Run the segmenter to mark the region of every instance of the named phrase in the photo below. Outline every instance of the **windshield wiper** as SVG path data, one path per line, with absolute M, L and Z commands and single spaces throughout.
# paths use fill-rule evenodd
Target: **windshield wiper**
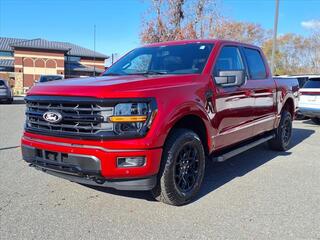
M 161 71 L 156 71 L 150 70 L 148 71 L 143 73 L 143 74 L 150 75 L 160 75 L 167 74 L 167 72 Z
M 143 72 L 131 73 L 127 75 L 158 75 L 169 74 L 166 72 L 162 71 L 158 71 L 148 70 L 150 71 Z
M 103 76 L 119 76 L 122 74 L 116 73 L 105 73 L 107 74 L 103 74 Z

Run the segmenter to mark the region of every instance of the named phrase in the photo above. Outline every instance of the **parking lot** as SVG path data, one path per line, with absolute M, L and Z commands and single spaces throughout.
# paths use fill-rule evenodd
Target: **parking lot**
M 154 201 L 147 192 L 121 192 L 109 189 L 91 188 L 54 177 L 28 167 L 21 157 L 19 143 L 23 128 L 24 116 L 24 104 L 19 99 L 12 105 L 0 104 L 0 239 L 165 239 L 320 239 L 320 159 L 319 155 L 320 127 L 307 120 L 294 122 L 292 146 L 288 153 L 271 152 L 264 144 L 222 163 L 216 164 L 208 163 L 206 177 L 199 197 L 189 205 L 181 207 L 173 207 Z

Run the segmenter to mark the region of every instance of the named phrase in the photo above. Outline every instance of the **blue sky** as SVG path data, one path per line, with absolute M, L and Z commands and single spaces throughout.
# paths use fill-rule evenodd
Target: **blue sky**
M 44 38 L 49 40 L 66 41 L 78 44 L 85 47 L 93 49 L 93 25 L 96 24 L 97 33 L 96 50 L 106 54 L 117 53 L 122 54 L 131 49 L 140 45 L 139 34 L 141 27 L 141 19 L 148 8 L 149 0 L 0 0 L 0 36 L 23 38 Z M 320 28 L 320 13 L 320 0 L 280 0 L 280 5 L 279 26 L 278 33 L 283 34 L 290 32 L 306 35 L 310 34 L 310 28 L 315 27 Z M 273 28 L 273 21 L 275 0 L 221 0 L 222 13 L 231 19 L 258 23 L 267 28 Z

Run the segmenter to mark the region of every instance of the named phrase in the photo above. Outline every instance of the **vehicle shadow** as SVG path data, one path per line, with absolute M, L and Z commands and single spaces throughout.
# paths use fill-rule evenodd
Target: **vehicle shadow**
M 290 156 L 291 154 L 290 149 L 296 146 L 316 132 L 312 130 L 298 128 L 294 128 L 293 131 L 291 143 L 289 150 L 285 152 L 281 152 L 275 151 L 269 149 L 267 143 L 261 145 L 251 149 L 232 158 L 226 161 L 221 163 L 217 163 L 209 162 L 206 167 L 206 173 L 200 193 L 195 201 L 196 201 L 213 191 L 226 184 L 236 178 L 241 177 L 272 160 L 278 156 Z
M 0 102 L 0 105 L 12 105 L 25 104 L 24 97 L 14 97 L 14 99 L 12 103 L 2 102 Z
M 316 126 L 320 126 L 319 125 L 315 123 L 310 119 L 305 119 L 307 120 L 303 120 L 302 123 Z
M 291 154 L 290 149 L 286 152 L 278 152 L 268 149 L 267 144 L 263 144 L 236 156 L 222 163 L 214 163 L 210 161 L 207 161 L 206 172 L 200 192 L 197 197 L 193 202 L 197 201 L 203 197 L 236 178 L 243 176 L 279 156 L 290 156 Z M 120 191 L 112 189 L 92 186 L 87 186 L 91 188 L 105 193 L 114 194 L 124 197 L 143 199 L 149 201 L 155 201 L 149 192 L 141 191 Z M 293 128 L 293 136 L 290 148 L 295 146 L 302 142 L 313 134 L 316 131 L 307 129 Z

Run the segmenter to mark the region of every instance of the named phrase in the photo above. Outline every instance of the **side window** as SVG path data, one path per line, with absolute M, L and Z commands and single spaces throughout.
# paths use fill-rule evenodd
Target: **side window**
M 227 47 L 223 47 L 221 51 L 215 64 L 214 70 L 214 74 L 215 76 L 219 76 L 219 71 L 241 70 L 244 70 L 244 66 L 239 49 L 237 47 L 231 46 L 225 46 Z
M 144 55 L 140 55 L 133 59 L 132 60 L 132 61 L 124 66 L 123 66 L 122 70 L 125 72 L 130 74 L 132 72 L 144 72 L 148 71 L 152 56 L 151 54 L 142 54 Z
M 244 47 L 244 52 L 247 62 L 249 70 L 250 75 L 250 79 L 256 80 L 257 79 L 265 79 L 267 76 L 265 65 L 261 55 L 259 51 L 255 49 L 245 48 Z

